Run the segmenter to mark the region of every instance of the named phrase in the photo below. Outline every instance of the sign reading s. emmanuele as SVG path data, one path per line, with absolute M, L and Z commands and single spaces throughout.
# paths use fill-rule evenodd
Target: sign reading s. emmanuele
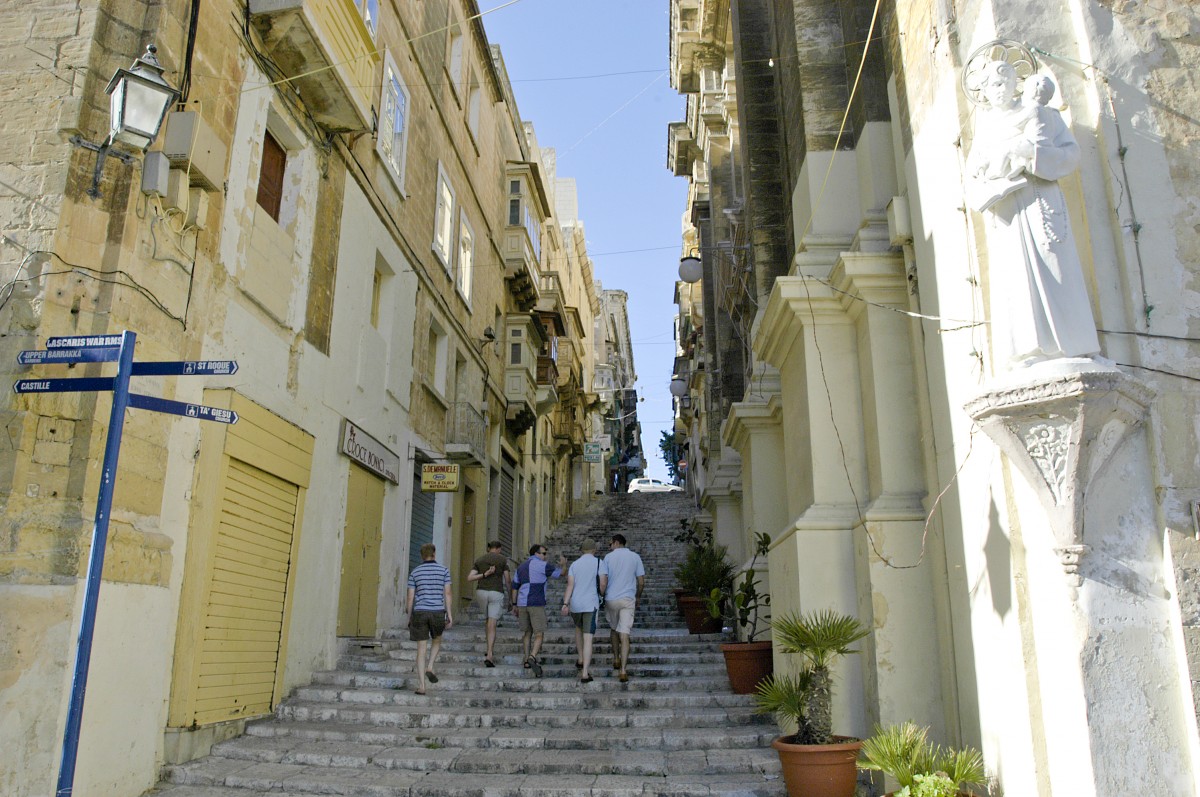
M 399 484 L 400 457 L 388 449 L 381 443 L 347 419 L 343 419 L 341 452 L 371 471 L 395 484 Z

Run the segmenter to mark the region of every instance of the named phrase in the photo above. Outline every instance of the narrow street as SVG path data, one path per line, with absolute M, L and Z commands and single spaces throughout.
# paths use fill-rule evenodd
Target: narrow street
M 777 730 L 771 719 L 755 714 L 750 697 L 731 694 L 716 636 L 689 636 L 672 607 L 673 568 L 682 555 L 682 544 L 671 539 L 694 508 L 682 494 L 637 494 L 605 497 L 555 530 L 546 543 L 552 555 L 578 556 L 581 540 L 590 536 L 603 552 L 612 533 L 621 532 L 645 561 L 647 584 L 635 625 L 628 683 L 620 684 L 612 670 L 607 628 L 602 619 L 596 638 L 593 684 L 579 684 L 569 620 L 552 611 L 542 655 L 543 678 L 522 667 L 520 634 L 511 615 L 500 622 L 496 668 L 484 667 L 484 625 L 473 610 L 445 634 L 437 669 L 439 679 L 426 696 L 415 695 L 414 648 L 403 628 L 341 656 L 337 670 L 317 673 L 312 684 L 295 691 L 270 718 L 250 724 L 245 736 L 217 744 L 209 757 L 167 769 L 155 797 L 239 797 L 262 794 L 332 794 L 376 797 L 542 795 L 568 797 L 632 797 L 636 795 L 709 795 L 778 797 L 784 793 L 777 757 L 769 745 Z M 549 606 L 560 605 L 564 581 L 551 581 Z

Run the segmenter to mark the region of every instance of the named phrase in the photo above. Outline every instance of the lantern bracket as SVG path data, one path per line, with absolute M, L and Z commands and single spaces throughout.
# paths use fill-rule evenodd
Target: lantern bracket
M 97 144 L 74 134 L 69 140 L 72 144 L 97 153 L 97 157 L 91 185 L 86 194 L 94 199 L 100 197 L 99 186 L 105 160 L 110 154 L 128 165 L 133 164 L 134 158 L 130 154 L 111 148 L 112 140 L 110 136 L 101 144 Z

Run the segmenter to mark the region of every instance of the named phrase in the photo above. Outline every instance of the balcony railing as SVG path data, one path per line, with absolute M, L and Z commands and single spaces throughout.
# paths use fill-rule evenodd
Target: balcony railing
M 446 448 L 448 457 L 452 460 L 465 460 L 482 467 L 486 462 L 486 421 L 484 415 L 470 403 L 458 402 L 453 405 L 448 416 L 448 424 Z
M 371 34 L 354 0 L 249 0 L 248 7 L 251 22 L 262 38 L 267 54 L 287 77 L 316 121 L 333 131 L 369 130 L 372 123 L 372 92 L 378 89 L 378 80 L 375 74 L 380 59 Z

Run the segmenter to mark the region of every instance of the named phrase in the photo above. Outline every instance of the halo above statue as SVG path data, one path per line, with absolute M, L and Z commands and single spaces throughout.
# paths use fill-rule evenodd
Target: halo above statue
M 1038 62 L 1031 49 L 1022 43 L 1011 40 L 998 39 L 989 42 L 976 49 L 964 65 L 961 76 L 961 86 L 966 97 L 975 105 L 986 104 L 981 91 L 984 77 L 983 69 L 988 64 L 995 61 L 1004 61 L 1014 68 L 1018 81 L 1017 90 L 1018 94 L 1022 91 L 1025 79 L 1038 71 Z

